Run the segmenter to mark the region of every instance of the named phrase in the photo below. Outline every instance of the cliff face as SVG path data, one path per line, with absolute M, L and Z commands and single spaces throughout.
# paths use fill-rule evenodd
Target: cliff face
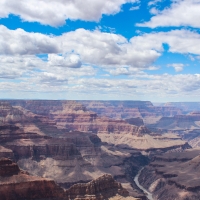
M 91 199 L 101 200 L 106 199 L 118 195 L 124 196 L 124 197 L 129 195 L 128 191 L 123 188 L 121 184 L 115 181 L 111 175 L 106 174 L 88 183 L 84 184 L 76 184 L 71 187 L 65 191 L 57 185 L 53 182 L 55 181 L 28 175 L 30 174 L 20 170 L 17 164 L 6 158 L 0 158 L 0 194 L 1 200 L 8 200 L 31 199 L 45 199 L 52 200 L 54 199 L 59 200 L 80 199 L 84 200 Z
M 69 159 L 73 157 L 73 156 L 77 156 L 80 155 L 80 154 L 75 145 L 67 140 L 65 139 L 30 139 L 22 139 L 7 143 L 6 142 L 6 147 L 12 150 L 15 156 L 15 158 L 24 158 L 31 157 L 35 158 L 46 157 L 51 157 L 55 159 Z
M 198 178 L 199 170 L 200 159 L 199 155 L 200 151 L 199 149 L 192 149 L 181 152 L 172 152 L 164 154 L 160 156 L 156 156 L 150 164 L 142 170 L 139 180 L 140 183 L 153 194 L 154 199 L 169 199 L 174 200 L 199 199 L 199 194 L 200 182 Z
M 157 120 L 163 116 L 173 116 L 177 114 L 181 114 L 182 113 L 181 109 L 175 107 L 169 106 L 153 106 L 152 102 L 146 101 L 78 101 L 80 102 L 84 105 L 85 105 L 87 109 L 92 111 L 96 113 L 101 116 L 106 116 L 110 118 L 121 119 L 137 118 L 138 117 L 144 120 L 147 124 Z
M 59 110 L 63 110 L 63 105 L 67 105 L 69 110 L 69 104 L 74 111 L 73 104 L 77 109 L 77 104 L 79 104 L 78 110 L 85 110 L 86 109 L 95 113 L 99 116 L 105 116 L 110 118 L 119 119 L 123 119 L 136 118 L 138 117 L 144 120 L 147 124 L 157 120 L 164 116 L 173 116 L 182 113 L 181 109 L 174 106 L 169 105 L 161 106 L 153 106 L 152 102 L 146 101 L 75 101 L 51 101 L 27 100 L 29 101 L 23 100 L 10 100 L 9 103 L 13 106 L 20 106 L 36 114 L 48 116 L 51 113 Z
M 133 178 L 136 174 L 139 168 L 147 163 L 147 158 L 141 154 L 140 150 L 149 151 L 165 151 L 176 148 L 185 148 L 185 142 L 178 137 L 173 135 L 154 135 L 144 126 L 142 118 L 131 118 L 126 121 L 122 119 L 111 119 L 107 117 L 98 116 L 95 112 L 90 111 L 83 105 L 79 102 L 71 101 L 9 101 L 14 106 L 4 105 L 4 119 L 14 110 L 12 119 L 19 119 L 15 116 L 22 116 L 19 120 L 7 121 L 3 120 L 0 129 L 0 144 L 4 150 L 2 153 L 11 153 L 21 169 L 28 171 L 30 174 L 40 176 L 44 178 L 50 178 L 66 189 L 75 184 L 81 182 L 88 182 L 105 174 L 110 174 L 126 188 L 132 196 L 145 198 L 145 196 L 134 184 Z M 90 198 L 86 195 L 94 195 L 90 191 L 96 190 L 99 196 L 94 198 L 102 198 L 100 193 L 104 193 L 103 183 L 97 181 L 91 185 L 96 185 L 100 184 L 102 190 L 92 186 L 81 185 L 80 190 L 75 188 L 69 195 L 75 195 L 74 190 L 81 192 L 82 198 Z M 139 107 L 133 107 L 133 102 L 126 102 L 122 104 L 123 110 L 130 114 L 135 109 L 140 110 L 148 107 L 148 109 L 152 108 L 152 103 L 146 102 L 143 108 L 140 101 L 134 103 Z M 52 184 L 45 179 L 43 187 L 46 192 L 45 185 Z M 118 102 L 116 102 L 112 105 L 121 109 Z M 115 183 L 110 183 L 115 188 L 113 191 L 117 190 Z M 34 196 L 37 193 L 33 191 Z M 25 176 L 24 180 L 27 180 Z
M 5 158 L 1 158 L 0 161 L 0 194 L 1 200 L 9 200 L 30 199 L 54 199 L 54 198 L 62 200 L 67 199 L 64 190 L 60 188 L 56 185 L 54 181 L 28 175 L 26 172 L 21 171 L 16 163 L 14 163 L 10 160 Z
M 14 108 L 7 102 L 0 102 L 0 125 L 8 123 L 14 123 L 21 122 L 19 123 L 26 121 L 27 119 L 27 117 L 22 113 L 24 112 L 18 111 L 20 110 Z
M 129 195 L 128 191 L 122 188 L 121 184 L 115 181 L 111 175 L 107 174 L 104 175 L 88 183 L 82 183 L 76 184 L 69 188 L 66 192 L 69 199 L 94 199 L 101 200 L 106 199 L 110 197 L 114 196 L 118 194 L 122 196 L 127 196 Z

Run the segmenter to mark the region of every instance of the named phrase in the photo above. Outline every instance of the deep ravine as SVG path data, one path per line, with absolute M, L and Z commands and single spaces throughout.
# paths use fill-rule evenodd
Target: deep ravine
M 144 168 L 144 166 L 138 173 L 135 177 L 134 180 L 137 186 L 145 193 L 148 200 L 154 200 L 154 199 L 151 193 L 148 191 L 141 185 L 140 184 L 138 180 L 139 177 L 141 173 Z

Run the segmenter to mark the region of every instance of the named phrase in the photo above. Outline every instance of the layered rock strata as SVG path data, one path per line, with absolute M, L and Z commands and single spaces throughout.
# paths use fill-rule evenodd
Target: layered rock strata
M 115 181 L 111 175 L 107 174 L 104 175 L 88 183 L 82 183 L 76 184 L 69 188 L 66 192 L 69 199 L 94 199 L 101 200 L 106 199 L 110 197 L 115 196 L 118 194 L 122 196 L 127 196 L 129 195 L 128 191 L 122 188 L 121 184 Z
M 152 193 L 155 200 L 159 199 L 174 200 L 195 200 L 199 199 L 200 194 L 199 190 L 200 186 L 199 174 L 200 158 L 199 153 L 200 155 L 200 149 L 191 149 L 181 152 L 172 152 L 164 154 L 160 156 L 155 156 L 152 162 L 148 166 L 143 169 L 139 178 L 139 182 L 148 190 Z
M 16 163 L 14 163 L 10 160 L 5 158 L 1 158 L 0 161 L 0 196 L 1 200 L 9 200 L 30 199 L 47 199 L 51 200 L 55 199 L 62 200 L 67 199 L 66 195 L 63 189 L 57 186 L 53 180 L 50 180 L 37 177 L 28 175 L 26 172 L 21 171 Z
M 128 191 L 123 188 L 120 183 L 116 182 L 110 174 L 106 174 L 88 183 L 84 184 L 76 184 L 71 187 L 65 191 L 57 185 L 56 185 L 54 181 L 47 179 L 32 176 L 25 172 L 20 170 L 17 164 L 6 158 L 0 158 L 0 194 L 1 200 L 9 200 L 30 199 L 34 199 L 63 200 L 75 199 L 78 200 L 85 200 L 89 199 L 100 200 L 107 199 L 114 196 L 119 195 L 125 197 L 129 195 Z

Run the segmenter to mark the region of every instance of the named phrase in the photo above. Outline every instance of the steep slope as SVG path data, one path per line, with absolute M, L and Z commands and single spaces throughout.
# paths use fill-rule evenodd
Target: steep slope
M 199 194 L 200 182 L 199 178 L 200 166 L 200 149 L 191 149 L 181 152 L 172 152 L 160 155 L 161 156 L 156 156 L 150 164 L 142 170 L 139 180 L 140 183 L 153 194 L 154 199 L 179 200 L 195 200 L 199 199 L 200 193 Z
M 31 175 L 54 179 L 59 185 L 66 189 L 77 183 L 87 183 L 105 174 L 110 174 L 128 190 L 131 196 L 137 197 L 145 199 L 145 195 L 137 187 L 134 182 L 133 178 L 137 173 L 140 168 L 148 163 L 148 159 L 146 155 L 159 151 L 167 151 L 173 149 L 184 149 L 188 147 L 185 142 L 175 135 L 171 134 L 161 135 L 152 133 L 143 125 L 137 127 L 134 123 L 142 123 L 141 118 L 128 119 L 127 121 L 120 119 L 111 119 L 107 117 L 102 117 L 91 111 L 88 111 L 85 106 L 75 101 L 10 101 L 14 107 L 7 105 L 7 109 L 4 115 L 4 119 L 13 110 L 17 111 L 13 115 L 12 119 L 16 119 L 15 114 L 20 115 L 23 120 L 2 121 L 0 136 L 0 144 L 5 148 L 3 152 L 9 151 L 22 169 L 28 171 Z M 143 154 L 139 151 L 144 151 Z M 152 105 L 148 103 L 149 107 Z
M 130 195 L 128 191 L 122 187 L 122 185 L 114 180 L 112 176 L 108 174 L 104 174 L 104 175 L 88 183 L 84 184 L 79 183 L 72 186 L 69 189 L 65 190 L 55 184 L 54 180 L 46 179 L 29 175 L 27 172 L 20 170 L 17 164 L 6 158 L 0 158 L 0 194 L 1 200 L 5 200 L 34 199 L 39 200 L 37 199 L 59 200 L 80 199 L 84 200 L 89 199 L 94 199 L 98 200 L 102 199 L 106 199 L 120 195 L 123 197 Z
M 33 176 L 28 175 L 26 172 L 20 170 L 17 164 L 12 162 L 11 160 L 5 158 L 1 158 L 0 161 L 0 194 L 1 200 L 9 200 L 30 199 L 58 199 L 62 200 L 67 199 L 64 190 L 57 186 L 53 180 L 50 180 Z

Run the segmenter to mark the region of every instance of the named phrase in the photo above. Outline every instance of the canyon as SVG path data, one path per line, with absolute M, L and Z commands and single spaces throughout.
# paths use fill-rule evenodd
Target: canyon
M 200 139 L 199 132 L 200 113 L 198 109 L 190 111 L 184 107 L 177 107 L 173 104 L 167 104 L 155 106 L 150 101 L 81 101 L 59 100 L 0 100 L 0 155 L 3 165 L 14 166 L 9 175 L 4 176 L 5 170 L 0 166 L 1 187 L 5 189 L 7 182 L 11 185 L 6 189 L 0 190 L 0 194 L 4 195 L 4 199 L 83 199 L 133 199 L 148 200 L 146 194 L 137 185 L 134 180 L 139 171 L 143 168 L 138 179 L 140 184 L 153 195 L 154 199 L 180 199 L 185 199 L 174 194 L 178 191 L 183 197 L 187 192 L 187 198 L 193 197 L 198 198 L 197 190 L 199 182 L 194 180 L 195 174 L 189 176 L 200 163 L 198 159 Z M 176 185 L 172 192 L 168 198 L 169 190 Z M 5 191 L 15 191 L 10 196 Z M 179 163 L 184 172 L 180 174 Z M 29 186 L 32 196 L 28 196 Z M 17 187 L 12 183 L 17 182 Z M 21 191 L 20 187 L 25 189 Z

